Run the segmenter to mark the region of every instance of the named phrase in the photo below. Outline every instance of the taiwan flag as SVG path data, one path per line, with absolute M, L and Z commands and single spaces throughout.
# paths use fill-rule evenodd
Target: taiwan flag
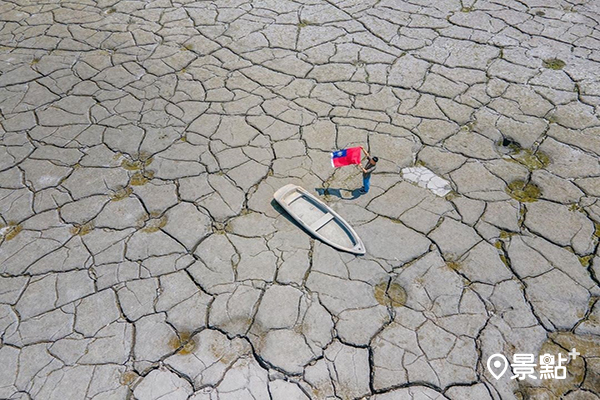
M 332 166 L 335 168 L 355 164 L 361 164 L 361 147 L 354 147 L 351 148 L 340 150 L 331 153 Z

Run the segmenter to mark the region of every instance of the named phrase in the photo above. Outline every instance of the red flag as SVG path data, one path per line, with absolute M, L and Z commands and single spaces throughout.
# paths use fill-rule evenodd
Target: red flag
M 340 150 L 331 153 L 331 158 L 333 168 L 340 167 L 355 164 L 361 164 L 361 147 L 354 147 L 351 148 Z

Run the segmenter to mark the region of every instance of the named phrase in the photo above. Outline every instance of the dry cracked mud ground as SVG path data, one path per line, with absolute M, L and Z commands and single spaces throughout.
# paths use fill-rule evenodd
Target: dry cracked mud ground
M 600 395 L 600 118 L 600 2 L 593 0 L 253 0 L 194 1 L 190 0 L 0 0 L 0 398 L 17 399 L 378 399 L 598 399 Z M 271 203 L 275 189 L 292 182 L 320 195 L 358 230 L 369 251 L 361 257 L 340 253 L 305 235 Z M 561 381 L 494 379 L 485 366 L 490 354 L 565 352 L 575 347 L 583 355 L 568 364 L 568 378 Z M 333 170 L 328 162 L 331 150 L 362 144 L 381 159 L 368 195 L 355 196 L 362 179 L 354 167 Z M 449 182 L 453 191 L 443 198 L 402 178 L 401 169 L 424 166 Z

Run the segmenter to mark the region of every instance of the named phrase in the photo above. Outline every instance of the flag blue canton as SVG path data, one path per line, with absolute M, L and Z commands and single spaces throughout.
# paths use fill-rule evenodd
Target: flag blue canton
M 346 150 L 344 149 L 345 150 L 341 150 L 334 152 L 333 156 L 337 158 L 338 157 L 342 157 L 346 156 Z

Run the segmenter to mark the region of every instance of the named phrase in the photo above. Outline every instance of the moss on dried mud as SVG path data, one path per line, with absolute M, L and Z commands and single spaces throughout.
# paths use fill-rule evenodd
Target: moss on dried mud
M 461 270 L 463 265 L 461 261 L 457 255 L 451 253 L 449 254 L 444 254 L 445 263 L 448 268 L 454 271 L 459 271 Z
M 94 221 L 90 221 L 82 225 L 76 225 L 78 224 L 73 225 L 70 229 L 70 233 L 73 235 L 83 236 L 86 235 L 92 231 L 95 227 Z
M 148 233 L 153 233 L 158 231 L 162 228 L 167 225 L 168 219 L 166 215 L 160 216 L 160 213 L 152 212 L 149 217 L 150 218 L 145 221 L 145 225 L 142 231 Z
M 132 171 L 137 171 L 142 170 L 147 167 L 153 162 L 153 158 L 150 153 L 145 152 L 141 152 L 132 158 L 124 158 L 121 163 L 121 167 L 127 170 Z
M 133 193 L 133 189 L 129 186 L 125 187 L 122 187 L 116 188 L 110 196 L 112 201 L 119 201 L 124 199 L 128 197 Z
M 565 62 L 557 58 L 550 58 L 552 59 L 547 59 L 543 60 L 543 66 L 548 69 L 556 70 L 560 70 L 564 68 L 567 64 Z
M 516 234 L 513 232 L 509 232 L 502 230 L 499 235 L 500 239 L 504 240 L 508 240 L 513 236 Z
M 539 199 L 541 195 L 541 191 L 539 187 L 532 183 L 528 183 L 522 180 L 515 180 L 508 184 L 506 191 L 511 197 L 521 202 L 535 202 Z
M 15 238 L 22 230 L 22 225 L 18 224 L 14 222 L 9 222 L 7 226 L 1 228 L 7 228 L 3 235 L 4 240 L 9 241 Z
M 519 142 L 509 137 L 504 137 L 495 144 L 499 147 L 502 147 L 508 150 L 508 155 L 510 161 L 513 161 L 525 166 L 531 171 L 547 167 L 551 161 L 549 156 L 544 151 L 528 149 L 523 148 Z
M 134 171 L 138 170 L 142 168 L 142 164 L 140 161 L 136 161 L 125 159 L 123 161 L 122 159 L 121 167 L 125 169 L 130 171 Z
M 457 271 L 461 270 L 462 266 L 462 265 L 459 261 L 453 260 L 449 261 L 446 261 L 446 266 L 452 270 Z
M 449 191 L 444 197 L 446 200 L 450 201 L 459 197 L 460 197 L 460 194 L 453 190 Z
M 168 343 L 169 347 L 178 352 L 176 353 L 183 355 L 187 355 L 191 353 L 196 349 L 197 345 L 196 340 L 192 337 L 192 333 L 187 331 L 183 331 L 178 334 L 170 339 Z
M 542 151 L 538 151 L 534 152 L 529 149 L 523 149 L 516 152 L 512 157 L 513 160 L 525 166 L 530 170 L 534 170 L 541 169 L 547 167 L 550 163 L 550 159 L 548 155 Z
M 153 171 L 151 171 L 139 172 L 139 171 L 132 175 L 132 176 L 130 180 L 130 185 L 135 186 L 140 186 L 144 185 L 155 176 Z
M 386 306 L 399 307 L 404 306 L 407 299 L 407 295 L 405 290 L 400 284 L 396 283 L 388 283 L 387 281 L 383 281 L 375 286 L 374 291 L 374 295 L 379 304 Z
M 129 386 L 133 384 L 139 377 L 139 376 L 136 372 L 132 371 L 126 371 L 120 375 L 120 381 L 121 385 L 125 386 Z
M 576 203 L 569 205 L 569 210 L 575 212 L 584 212 L 584 210 L 582 206 Z
M 593 257 L 593 255 L 589 255 L 587 256 L 578 256 L 578 258 L 582 266 L 587 267 L 590 265 L 590 262 Z

